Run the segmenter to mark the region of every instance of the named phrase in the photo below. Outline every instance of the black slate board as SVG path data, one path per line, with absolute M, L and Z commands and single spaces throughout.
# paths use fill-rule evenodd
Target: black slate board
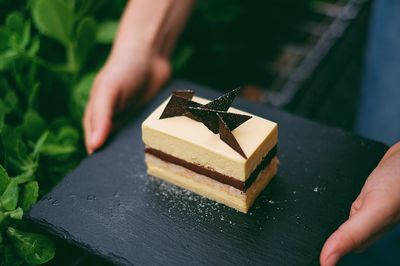
M 155 107 L 168 96 L 172 88 L 195 88 L 198 95 L 214 99 L 220 93 L 185 82 L 174 82 L 165 90 L 130 123 L 114 137 L 107 147 L 86 159 L 55 188 L 30 210 L 27 218 L 66 240 L 91 251 L 117 264 L 165 264 L 204 264 L 305 265 L 317 263 L 320 251 L 324 241 L 339 224 L 346 219 L 351 204 L 360 190 L 365 179 L 387 149 L 385 145 L 362 139 L 349 133 L 317 124 L 275 109 L 237 99 L 234 106 L 244 110 L 279 122 L 279 156 L 281 163 L 279 172 L 247 215 L 147 176 L 143 158 L 140 124 Z

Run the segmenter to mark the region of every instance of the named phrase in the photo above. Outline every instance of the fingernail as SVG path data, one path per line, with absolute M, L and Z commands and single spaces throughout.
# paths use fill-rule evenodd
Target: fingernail
M 98 131 L 94 131 L 91 136 L 91 141 L 92 147 L 95 146 L 97 146 L 99 141 L 100 135 Z M 93 149 L 91 149 L 92 151 L 93 153 Z
M 326 265 L 328 266 L 332 266 L 336 265 L 340 258 L 340 255 L 338 253 L 334 253 L 329 256 L 328 257 L 326 261 Z

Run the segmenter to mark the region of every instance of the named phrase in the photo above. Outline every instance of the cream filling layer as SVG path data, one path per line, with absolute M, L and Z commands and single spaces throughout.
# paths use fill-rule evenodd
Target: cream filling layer
M 258 196 L 268 184 L 277 171 L 278 161 L 276 157 L 272 159 L 271 163 L 262 171 L 260 173 L 249 189 L 244 192 L 231 186 L 223 184 L 217 181 L 200 174 L 194 172 L 188 169 L 162 160 L 150 154 L 146 154 L 145 159 L 148 169 L 148 174 L 162 179 L 166 181 L 189 190 L 238 210 L 239 211 L 246 213 L 252 205 Z

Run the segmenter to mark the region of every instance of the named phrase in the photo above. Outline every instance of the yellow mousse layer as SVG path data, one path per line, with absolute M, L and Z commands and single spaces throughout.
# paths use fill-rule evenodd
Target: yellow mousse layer
M 167 98 L 142 124 L 142 137 L 145 145 L 191 163 L 197 164 L 211 169 L 215 171 L 242 181 L 246 180 L 265 156 L 278 142 L 278 133 L 277 124 L 273 122 L 233 108 L 231 108 L 227 111 L 243 114 L 251 115 L 253 117 L 234 130 L 232 132 L 246 155 L 248 159 L 245 159 L 220 139 L 218 134 L 214 134 L 205 126 L 201 123 L 193 120 L 184 116 L 175 117 L 163 119 L 159 118 L 169 100 Z M 199 97 L 194 97 L 193 101 L 204 104 L 210 101 Z

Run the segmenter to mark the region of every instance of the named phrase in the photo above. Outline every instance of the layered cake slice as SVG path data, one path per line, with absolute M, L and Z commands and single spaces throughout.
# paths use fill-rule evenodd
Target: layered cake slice
M 148 174 L 165 180 L 245 213 L 249 210 L 255 200 L 277 172 L 278 161 L 276 157 L 278 137 L 277 124 L 273 122 L 230 107 L 239 90 L 236 89 L 212 101 L 194 96 L 194 91 L 174 91 L 169 99 L 162 103 L 142 124 L 142 136 L 145 147 L 145 159 L 148 170 Z

